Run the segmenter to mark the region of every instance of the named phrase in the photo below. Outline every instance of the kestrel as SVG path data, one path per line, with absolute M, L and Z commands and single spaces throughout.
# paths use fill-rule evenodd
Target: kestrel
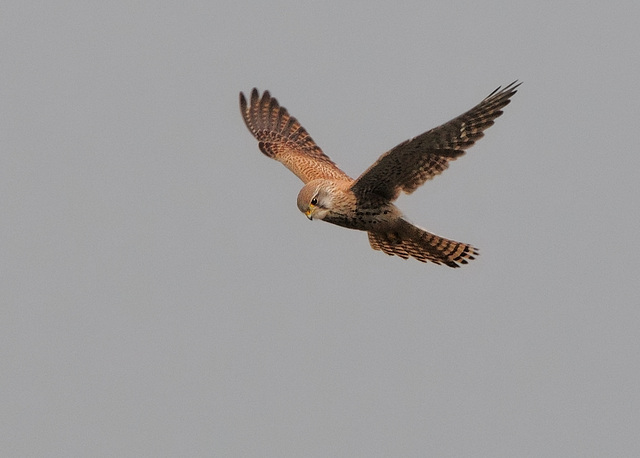
M 310 220 L 314 218 L 348 228 L 367 231 L 371 248 L 406 259 L 412 257 L 420 261 L 459 267 L 478 256 L 478 250 L 471 245 L 446 239 L 428 232 L 408 222 L 398 208 L 392 203 L 402 191 L 410 194 L 426 181 L 443 172 L 452 160 L 456 159 L 484 135 L 483 131 L 492 125 L 521 83 L 515 81 L 503 89 L 499 87 L 472 109 L 442 125 L 401 143 L 384 154 L 357 179 L 350 178 L 319 148 L 299 122 L 266 91 L 260 96 L 257 88 L 252 90 L 249 106 L 243 92 L 240 93 L 240 109 L 247 127 L 259 142 L 259 148 L 265 155 L 282 163 L 305 183 L 297 198 L 297 206 Z

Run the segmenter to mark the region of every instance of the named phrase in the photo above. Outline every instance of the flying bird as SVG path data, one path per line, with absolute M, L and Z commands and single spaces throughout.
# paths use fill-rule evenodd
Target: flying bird
M 443 238 L 411 224 L 394 204 L 401 191 L 410 194 L 426 181 L 443 172 L 451 161 L 455 160 L 484 135 L 483 131 L 492 125 L 521 84 L 516 81 L 503 88 L 499 87 L 472 109 L 442 125 L 401 143 L 384 154 L 355 180 L 342 171 L 316 144 L 299 122 L 266 91 L 261 96 L 256 88 L 252 90 L 249 105 L 243 93 L 240 93 L 240 109 L 246 125 L 255 138 L 262 153 L 282 163 L 305 183 L 298 195 L 297 206 L 309 219 L 318 219 L 347 228 L 367 231 L 371 248 L 406 259 L 412 257 L 420 261 L 459 267 L 478 256 L 478 250 L 471 245 Z

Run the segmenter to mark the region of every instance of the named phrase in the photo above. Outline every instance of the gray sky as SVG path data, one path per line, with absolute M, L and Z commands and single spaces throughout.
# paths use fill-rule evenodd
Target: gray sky
M 0 213 L 0 404 L 1 456 L 404 456 L 499 457 L 640 456 L 640 298 L 638 148 L 640 5 L 636 0 L 601 6 L 565 2 L 241 2 L 8 2 L 0 13 Z M 237 92 L 268 88 L 346 172 L 356 177 L 384 151 L 471 108 L 497 87 L 518 79 L 525 82 L 486 137 L 441 175 L 398 203 L 412 221 L 440 235 L 478 245 L 482 255 L 465 268 L 455 269 L 392 258 L 370 249 L 365 234 L 305 219 L 294 203 L 302 183 L 283 166 L 263 156 L 240 118 Z

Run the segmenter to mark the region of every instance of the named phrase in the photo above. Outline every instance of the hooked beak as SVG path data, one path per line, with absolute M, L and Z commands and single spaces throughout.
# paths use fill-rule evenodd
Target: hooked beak
M 313 218 L 311 212 L 312 214 L 312 210 L 313 209 L 309 208 L 304 213 L 306 217 L 310 220 L 314 219 Z

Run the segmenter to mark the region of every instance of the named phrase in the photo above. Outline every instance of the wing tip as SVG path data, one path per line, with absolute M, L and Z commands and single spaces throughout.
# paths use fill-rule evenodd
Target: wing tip
M 243 92 L 241 91 L 240 90 L 239 97 L 239 101 L 241 112 L 244 114 L 246 112 L 247 104 L 247 100 Z
M 509 98 L 517 92 L 517 88 L 522 85 L 523 82 L 516 79 L 512 82 L 504 87 L 499 86 L 491 93 L 485 98 L 488 99 L 495 96 L 505 96 Z

